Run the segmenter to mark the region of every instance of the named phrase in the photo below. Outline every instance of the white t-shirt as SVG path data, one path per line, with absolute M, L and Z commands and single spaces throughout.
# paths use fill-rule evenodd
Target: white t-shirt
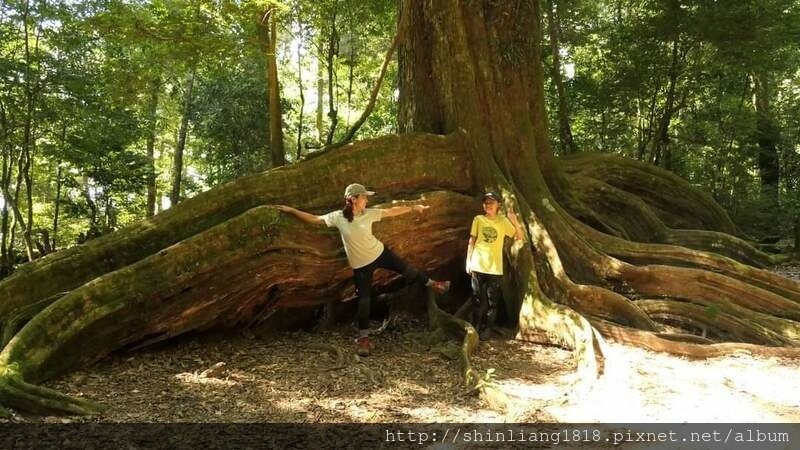
M 368 265 L 377 259 L 384 250 L 384 245 L 372 234 L 372 224 L 381 220 L 383 213 L 382 209 L 366 208 L 361 215 L 356 216 L 351 223 L 345 218 L 341 209 L 321 216 L 328 227 L 335 227 L 339 229 L 350 266 L 355 269 Z

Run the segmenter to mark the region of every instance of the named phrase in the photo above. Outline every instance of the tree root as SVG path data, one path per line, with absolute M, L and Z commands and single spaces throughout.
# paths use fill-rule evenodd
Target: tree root
M 666 353 L 692 359 L 703 359 L 727 356 L 740 353 L 762 357 L 800 358 L 800 348 L 792 347 L 772 347 L 743 343 L 717 343 L 708 345 L 686 342 L 670 339 L 666 339 L 659 334 L 620 326 L 602 320 L 592 320 L 593 325 L 609 340 L 638 347 L 653 351 Z
M 104 409 L 101 405 L 87 400 L 71 397 L 57 391 L 25 382 L 20 375 L 5 367 L 0 373 L 0 403 L 10 407 L 38 414 L 62 414 L 91 415 L 101 413 Z
M 600 180 L 608 184 L 638 197 L 651 207 L 669 227 L 680 229 L 697 229 L 714 230 L 733 235 L 741 234 L 726 213 L 709 195 L 694 188 L 689 182 L 666 170 L 649 164 L 611 154 L 589 153 L 581 153 L 560 158 L 559 163 L 568 175 L 578 174 Z
M 668 244 L 720 254 L 756 267 L 763 267 L 774 263 L 774 258 L 735 236 L 711 230 L 691 230 L 670 228 L 653 212 L 651 207 L 639 197 L 610 185 L 600 180 L 579 175 L 570 178 L 581 204 L 588 205 L 600 217 L 604 223 L 615 231 L 614 236 L 635 242 Z
M 424 191 L 432 188 L 466 192 L 473 185 L 468 160 L 462 157 L 460 132 L 446 136 L 418 133 L 399 136 L 389 136 L 353 143 L 333 153 L 293 166 L 286 166 L 239 179 L 186 200 L 181 208 L 172 208 L 151 218 L 78 246 L 67 248 L 22 266 L 10 276 L 0 281 L 0 322 L 5 322 L 10 312 L 62 292 L 73 290 L 107 273 L 132 265 L 173 245 L 240 215 L 252 208 L 284 201 L 289 197 L 298 206 L 310 211 L 317 212 L 338 207 L 342 199 L 339 189 L 309 189 L 307 183 L 295 181 L 312 179 L 317 186 L 338 186 L 345 180 L 357 179 L 385 195 Z M 365 172 L 359 169 L 365 163 L 384 169 Z
M 579 222 L 572 220 L 572 225 L 600 250 L 611 256 L 615 257 L 632 264 L 644 265 L 649 264 L 662 264 L 700 269 L 721 274 L 779 295 L 794 302 L 800 303 L 800 283 L 764 269 L 756 268 L 739 262 L 727 257 L 710 252 L 694 250 L 673 245 L 649 244 L 637 243 L 602 234 L 591 228 Z
M 800 344 L 800 324 L 792 321 L 780 319 L 746 310 L 746 308 L 709 306 L 698 305 L 674 300 L 662 300 L 648 299 L 635 302 L 654 319 L 685 329 L 709 331 L 718 340 L 755 343 L 771 346 L 790 346 Z
M 448 335 L 462 339 L 462 343 L 459 356 L 463 381 L 469 389 L 475 388 L 480 380 L 480 378 L 473 370 L 470 359 L 472 355 L 477 348 L 479 341 L 478 333 L 470 323 L 462 319 L 460 319 L 440 309 L 437 304 L 435 294 L 431 289 L 427 289 L 427 309 L 429 317 L 430 325 L 433 330 L 441 329 Z
M 45 308 L 69 292 L 58 293 L 47 298 L 21 307 L 9 313 L 4 324 L 0 321 L 0 329 L 2 329 L 2 335 L 0 338 L 0 349 L 4 348 L 27 321 L 31 319 Z
M 591 269 L 593 277 L 608 283 L 610 288 L 633 298 L 648 297 L 668 297 L 712 307 L 716 305 L 728 308 L 741 307 L 740 313 L 753 311 L 774 316 L 777 320 L 765 320 L 742 322 L 738 334 L 742 333 L 741 327 L 750 326 L 754 329 L 745 334 L 751 339 L 762 337 L 753 343 L 769 345 L 796 343 L 796 322 L 800 317 L 800 305 L 780 295 L 724 275 L 706 270 L 658 265 L 636 266 L 617 259 L 603 251 L 603 244 L 612 242 L 639 249 L 641 253 L 656 244 L 639 244 L 603 234 L 573 219 L 565 211 L 554 208 L 549 217 L 552 226 L 561 230 L 558 236 L 557 247 L 568 249 L 572 258 L 579 257 L 582 267 Z M 537 244 L 537 250 L 549 260 L 553 279 L 554 292 L 562 291 L 569 292 L 576 289 L 562 268 L 559 256 L 546 240 Z M 610 308 L 585 301 L 588 295 L 581 295 L 582 301 L 574 302 L 571 306 L 581 313 L 591 317 L 609 320 L 621 325 L 631 325 L 629 315 L 622 315 Z M 695 251 L 698 256 L 704 256 L 708 261 L 725 262 L 731 260 L 721 256 Z M 656 329 L 633 325 L 647 331 L 659 331 Z M 769 329 L 771 333 L 764 333 L 760 328 Z M 791 286 L 794 282 L 786 281 L 785 285 Z M 732 262 L 729 266 L 733 267 L 739 263 Z M 732 327 L 728 324 L 719 329 Z M 782 322 L 780 318 L 792 320 Z M 605 314 L 598 314 L 598 309 Z
M 20 330 L 0 354 L 0 368 L 19 364 L 26 379 L 41 380 L 81 365 L 91 364 L 116 349 L 124 346 L 155 342 L 192 330 L 247 324 L 264 318 L 286 303 L 303 301 L 292 306 L 314 306 L 341 293 L 351 286 L 350 273 L 346 268 L 338 237 L 333 233 L 297 224 L 294 218 L 281 214 L 274 208 L 258 207 L 121 269 L 104 275 L 74 290 L 57 300 Z M 426 202 L 435 208 L 423 222 L 410 215 L 376 226 L 388 246 L 403 243 L 411 255 L 408 262 L 422 268 L 437 267 L 450 260 L 445 257 L 461 246 L 472 199 L 455 193 L 434 192 L 427 195 Z M 437 229 L 445 229 L 436 239 L 424 243 L 428 248 L 439 249 L 430 255 L 413 251 L 413 243 L 402 242 L 407 237 L 401 231 L 411 225 L 403 221 L 415 221 L 414 227 L 421 233 L 432 233 Z M 12 404 L 14 391 L 0 401 L 8 406 Z M 375 283 L 386 283 L 389 279 L 384 275 L 378 275 Z M 78 410 L 66 404 L 67 412 Z

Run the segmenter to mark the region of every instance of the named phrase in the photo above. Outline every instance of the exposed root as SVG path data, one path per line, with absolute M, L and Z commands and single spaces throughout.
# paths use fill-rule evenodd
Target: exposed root
M 719 274 L 702 270 L 655 265 L 639 267 L 626 264 L 619 266 L 619 272 L 614 274 L 636 293 L 643 296 L 670 297 L 697 301 L 707 305 L 715 304 L 724 305 L 736 305 L 753 311 L 793 320 L 800 320 L 800 305 L 776 294 Z
M 661 333 L 655 333 L 655 335 L 661 338 L 674 341 L 698 344 L 702 344 L 706 345 L 715 344 L 716 342 L 710 339 L 692 334 L 678 333 L 670 333 L 665 332 Z
M 20 375 L 7 368 L 0 369 L 0 403 L 10 407 L 38 414 L 62 414 L 91 415 L 100 413 L 104 408 L 100 405 L 93 402 L 68 396 L 57 391 L 25 382 Z
M 560 158 L 560 166 L 570 175 L 578 174 L 597 179 L 617 188 L 635 195 L 648 204 L 667 226 L 678 229 L 695 229 L 714 230 L 733 235 L 739 235 L 738 230 L 724 210 L 707 194 L 696 189 L 687 181 L 668 171 L 649 164 L 611 154 L 589 153 L 581 153 Z
M 462 319 L 460 319 L 440 309 L 436 301 L 435 294 L 431 289 L 427 289 L 427 310 L 429 317 L 430 325 L 433 330 L 442 329 L 447 334 L 462 339 L 462 343 L 459 358 L 462 374 L 462 378 L 466 386 L 470 389 L 475 388 L 480 381 L 480 377 L 473 370 L 470 359 L 472 355 L 477 348 L 479 341 L 478 333 L 470 323 Z
M 289 198 L 299 207 L 312 212 L 320 212 L 340 204 L 341 191 L 327 186 L 340 186 L 343 180 L 356 179 L 386 195 L 428 190 L 433 187 L 461 192 L 469 191 L 472 181 L 468 159 L 462 157 L 461 136 L 458 132 L 448 136 L 415 133 L 399 136 L 389 136 L 353 143 L 335 152 L 300 164 L 282 167 L 238 179 L 181 202 L 181 208 L 172 208 L 151 218 L 78 246 L 66 248 L 22 266 L 10 276 L 0 281 L 0 321 L 5 320 L 10 312 L 61 292 L 74 290 L 107 273 L 127 267 L 147 257 L 153 256 L 169 247 L 238 216 L 255 207 L 284 201 Z M 364 172 L 360 169 L 366 163 L 382 169 Z M 316 188 L 311 190 L 305 180 L 314 180 Z
M 663 338 L 659 334 L 615 325 L 608 322 L 597 320 L 592 323 L 608 340 L 620 343 L 632 345 L 653 351 L 662 352 L 693 359 L 702 359 L 727 356 L 733 354 L 741 353 L 755 356 L 770 357 L 800 358 L 800 348 L 792 347 L 772 347 L 743 343 L 720 343 L 708 345 L 677 341 Z
M 636 303 L 654 319 L 686 330 L 702 330 L 709 333 L 718 340 L 755 343 L 763 345 L 776 346 L 797 345 L 800 341 L 800 326 L 796 322 L 780 319 L 739 308 L 733 307 L 722 308 L 715 306 L 706 306 L 671 300 L 640 300 Z
M 644 255 L 644 249 L 651 248 L 655 244 L 639 244 L 603 234 L 573 219 L 563 209 L 553 220 L 567 222 L 559 234 L 559 248 L 570 249 L 573 258 L 579 254 L 584 267 L 592 270 L 594 277 L 607 283 L 616 291 L 635 298 L 646 297 L 673 298 L 709 307 L 742 308 L 739 312 L 755 311 L 763 314 L 758 321 L 740 322 L 738 335 L 742 335 L 741 327 L 751 326 L 753 330 L 744 334 L 751 340 L 762 337 L 754 343 L 772 345 L 786 345 L 796 342 L 797 321 L 800 317 L 800 304 L 782 296 L 733 278 L 706 270 L 658 265 L 636 266 L 617 259 L 603 251 L 603 244 L 613 243 L 625 248 L 636 247 Z M 585 294 L 582 300 L 571 305 L 582 314 L 611 321 L 623 325 L 630 325 L 629 318 L 615 314 L 610 308 L 587 302 Z M 747 267 L 722 256 L 695 251 L 698 258 L 716 262 L 729 262 L 729 268 Z M 554 277 L 564 281 L 553 284 L 567 286 L 567 292 L 575 289 L 555 263 Z M 559 261 L 548 253 L 556 251 L 546 248 L 547 243 L 543 243 L 545 255 L 552 261 Z M 654 328 L 632 325 L 637 328 L 649 331 L 659 331 Z M 776 320 L 767 320 L 765 315 L 775 316 Z M 767 334 L 758 328 L 771 330 Z M 749 272 L 757 276 L 762 274 L 757 272 Z M 732 327 L 728 324 L 719 329 Z M 606 314 L 597 314 L 597 309 Z M 693 250 L 681 249 L 686 253 Z M 783 283 L 791 286 L 792 281 Z
M 45 308 L 60 298 L 67 294 L 67 292 L 58 293 L 45 299 L 21 307 L 9 313 L 2 327 L 2 335 L 0 343 L 0 349 L 4 348 L 17 332 L 21 329 L 24 324 Z
M 637 243 L 605 235 L 579 222 L 572 220 L 571 224 L 599 249 L 609 255 L 630 263 L 639 265 L 656 264 L 690 267 L 718 273 L 774 293 L 792 301 L 800 303 L 800 283 L 764 269 L 755 268 L 718 254 L 671 245 Z
M 721 254 L 753 266 L 762 267 L 773 263 L 775 259 L 736 236 L 711 230 L 698 230 L 674 229 L 665 225 L 652 208 L 639 197 L 594 178 L 578 175 L 571 177 L 572 185 L 582 204 L 587 205 L 607 224 L 613 228 L 615 232 L 610 234 L 614 236 L 638 242 L 669 244 Z M 605 229 L 598 229 L 609 234 Z

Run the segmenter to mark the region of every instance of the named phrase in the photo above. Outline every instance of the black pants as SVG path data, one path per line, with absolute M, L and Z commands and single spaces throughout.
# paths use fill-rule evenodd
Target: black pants
M 486 328 L 495 324 L 497 316 L 497 306 L 501 292 L 500 287 L 502 276 L 482 273 L 478 272 L 472 272 L 471 284 L 473 292 L 472 297 L 472 318 L 471 322 L 480 334 Z
M 359 330 L 365 330 L 369 328 L 370 307 L 372 288 L 372 284 L 374 271 L 378 268 L 387 269 L 404 275 L 407 283 L 419 283 L 426 284 L 430 278 L 423 272 L 421 272 L 407 264 L 388 248 L 386 248 L 376 260 L 369 264 L 360 268 L 354 269 L 354 281 L 358 298 L 358 310 L 357 314 Z

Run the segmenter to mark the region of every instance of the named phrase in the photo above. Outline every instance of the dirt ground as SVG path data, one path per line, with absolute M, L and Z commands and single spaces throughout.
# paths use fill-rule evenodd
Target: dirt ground
M 419 339 L 426 330 L 422 319 L 406 318 L 375 337 L 376 348 L 372 356 L 363 359 L 355 355 L 354 328 L 344 324 L 330 331 L 273 333 L 262 337 L 246 333 L 189 336 L 145 350 L 115 354 L 92 367 L 69 374 L 45 384 L 66 393 L 91 399 L 109 407 L 104 414 L 94 417 L 16 417 L 0 421 L 89 422 L 564 422 L 800 422 L 800 361 L 737 355 L 701 361 L 693 361 L 610 343 L 605 374 L 588 390 L 574 389 L 574 364 L 571 351 L 496 336 L 482 343 L 473 362 L 482 373 L 492 369 L 495 382 L 511 402 L 496 410 L 461 385 L 458 364 Z M 782 270 L 795 278 L 800 271 L 798 267 L 787 267 Z

